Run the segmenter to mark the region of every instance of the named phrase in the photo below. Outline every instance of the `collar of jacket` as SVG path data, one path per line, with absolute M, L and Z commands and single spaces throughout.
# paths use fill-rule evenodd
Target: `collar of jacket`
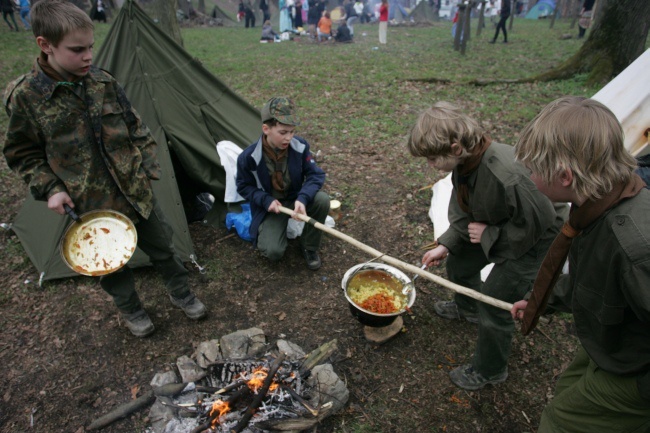
M 68 85 L 63 82 L 57 82 L 44 73 L 40 65 L 35 61 L 32 71 L 33 79 L 32 86 L 43 95 L 46 99 L 50 99 L 55 91 L 58 87 Z M 92 64 L 89 72 L 79 82 L 87 85 L 89 80 L 99 82 L 110 82 L 110 78 L 101 70 L 93 65 Z

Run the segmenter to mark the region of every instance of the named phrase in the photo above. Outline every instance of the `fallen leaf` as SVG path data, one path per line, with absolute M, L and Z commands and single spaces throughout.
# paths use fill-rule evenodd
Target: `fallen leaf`
M 132 399 L 134 399 L 135 400 L 140 389 L 140 385 L 135 385 L 131 387 L 131 393 Z
M 285 312 L 283 312 L 279 314 L 278 319 L 278 320 L 283 321 L 286 317 L 287 316 Z

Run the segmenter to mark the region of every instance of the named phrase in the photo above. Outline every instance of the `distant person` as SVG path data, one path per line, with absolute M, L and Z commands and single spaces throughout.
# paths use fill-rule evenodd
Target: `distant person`
M 584 0 L 581 10 L 580 14 L 580 18 L 578 23 L 579 31 L 578 39 L 583 38 L 587 30 L 591 25 L 594 3 L 595 5 L 595 0 Z
M 348 25 L 344 19 L 337 29 L 335 37 L 335 41 L 341 43 L 349 43 L 353 41 L 352 35 Z
M 245 4 L 245 28 L 254 28 L 255 26 L 256 19 L 253 7 L 250 0 L 248 0 Z
M 302 4 L 302 0 L 295 0 L 295 4 L 294 8 L 295 12 L 293 17 L 294 29 L 299 29 L 303 28 L 303 23 Z
M 381 5 L 379 9 L 379 31 L 378 29 L 379 36 L 379 40 L 380 44 L 387 44 L 387 35 L 388 21 L 389 11 L 388 0 L 381 0 Z
M 321 3 L 319 0 L 309 0 L 308 19 L 308 32 L 312 38 L 317 38 L 317 25 L 322 14 L 319 11 L 319 7 Z
M 238 157 L 236 183 L 238 192 L 250 205 L 252 216 L 250 235 L 256 247 L 265 257 L 274 262 L 282 258 L 288 245 L 287 230 L 288 215 L 281 213 L 279 207 L 283 206 L 294 210 L 295 214 L 308 215 L 318 222 L 324 223 L 329 211 L 329 197 L 322 189 L 326 176 L 311 154 L 309 143 L 301 137 L 295 136 L 295 128 L 300 124 L 293 101 L 285 97 L 275 97 L 267 101 L 261 110 L 262 134 L 257 142 L 246 148 Z M 305 224 L 300 240 L 301 247 L 308 269 L 317 270 L 322 266 L 319 252 L 323 232 L 309 224 Z
M 355 35 L 354 34 L 354 29 L 353 24 L 360 20 L 358 15 L 354 6 L 354 0 L 345 0 L 344 3 L 346 18 L 346 23 L 349 30 L 351 36 Z
M 0 10 L 2 10 L 3 18 L 9 27 L 10 31 L 14 31 L 18 32 L 19 30 L 18 26 L 15 20 L 14 13 L 14 4 L 13 0 L 0 0 Z M 8 17 L 12 19 L 13 25 L 9 22 Z
M 571 213 L 543 263 L 528 301 L 514 302 L 511 315 L 523 321 L 522 331 L 529 332 L 535 326 L 539 313 L 544 311 L 547 296 L 552 296 L 553 307 L 572 314 L 573 327 L 580 343 L 571 362 L 557 380 L 553 397 L 542 412 L 538 433 L 586 432 L 591 433 L 628 432 L 648 433 L 650 429 L 650 253 L 648 238 L 650 231 L 650 192 L 635 171 L 637 164 L 624 145 L 623 128 L 613 112 L 597 100 L 580 97 L 563 97 L 548 104 L 523 130 L 515 147 L 515 155 L 531 172 L 531 178 L 539 190 L 552 200 L 571 203 Z M 559 275 L 568 256 L 568 274 Z
M 25 30 L 29 30 L 31 29 L 30 18 L 30 1 L 28 0 L 21 0 L 19 1 L 20 11 L 20 16 L 21 20 L 23 23 Z
M 505 302 L 514 302 L 524 296 L 531 288 L 541 262 L 562 224 L 567 207 L 557 207 L 565 213 L 560 216 L 550 200 L 534 187 L 526 168 L 515 160 L 513 146 L 492 141 L 476 120 L 465 114 L 458 107 L 446 102 L 439 102 L 420 114 L 409 135 L 408 146 L 411 155 L 426 158 L 429 166 L 445 172 L 451 172 L 453 188 L 448 210 L 450 226 L 438 239 L 438 246 L 424 254 L 422 262 L 426 266 L 437 265 L 446 258 L 447 275 L 452 282 Z M 439 301 L 434 304 L 435 313 L 446 319 L 455 320 L 460 319 L 479 324 L 474 353 L 469 362 L 449 371 L 450 380 L 457 386 L 467 390 L 478 390 L 487 385 L 504 382 L 508 376 L 508 360 L 514 328 L 514 322 L 509 312 L 457 293 L 452 301 Z M 495 263 L 485 282 L 481 282 L 481 270 L 490 263 Z
M 508 43 L 507 36 L 506 26 L 507 20 L 511 13 L 511 0 L 501 0 L 501 8 L 499 13 L 500 19 L 497 25 L 495 34 L 493 40 L 490 41 L 490 43 L 494 44 L 498 37 L 500 29 L 503 31 L 504 43 Z
M 106 14 L 103 2 L 102 0 L 97 0 L 96 7 L 96 12 L 94 18 L 96 21 L 106 23 L 107 21 Z
M 277 39 L 279 39 L 279 35 L 273 30 L 270 19 L 263 23 L 261 41 L 272 42 L 273 42 Z
M 238 23 L 245 19 L 246 13 L 246 8 L 244 2 L 244 0 L 239 0 L 238 9 L 237 15 L 236 15 Z
M 271 19 L 269 4 L 269 0 L 260 0 L 259 7 L 263 15 L 263 21 L 264 23 L 269 20 Z
M 31 10 L 32 27 L 40 53 L 31 72 L 10 83 L 4 94 L 5 106 L 9 119 L 3 151 L 9 167 L 25 180 L 34 199 L 46 202 L 49 210 L 64 216 L 64 204 L 80 213 L 101 209 L 110 209 L 123 213 L 135 223 L 138 245 L 162 277 L 172 304 L 182 309 L 189 318 L 197 320 L 206 316 L 206 308 L 190 290 L 188 283 L 188 272 L 175 249 L 172 238 L 172 231 L 153 191 L 152 182 L 160 179 L 161 171 L 156 154 L 156 143 L 136 111 L 131 105 L 124 91 L 111 75 L 92 65 L 94 39 L 93 22 L 86 13 L 70 2 L 58 0 L 39 0 Z M 154 327 L 138 296 L 132 271 L 127 265 L 116 272 L 99 277 L 100 286 L 110 295 L 132 334 L 139 337 L 150 335 Z
M 330 39 L 332 34 L 332 21 L 330 17 L 330 13 L 326 11 L 321 18 L 318 23 L 317 29 L 318 35 L 318 41 L 320 42 L 324 40 L 326 41 Z
M 279 0 L 280 17 L 279 26 L 280 34 L 288 31 L 291 32 L 292 30 L 292 23 L 290 15 L 290 8 L 287 0 Z

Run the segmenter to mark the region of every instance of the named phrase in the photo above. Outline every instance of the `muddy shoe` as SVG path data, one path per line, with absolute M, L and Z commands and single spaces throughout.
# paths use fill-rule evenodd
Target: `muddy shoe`
M 183 298 L 177 298 L 170 295 L 170 299 L 172 304 L 177 307 L 182 309 L 185 314 L 189 318 L 193 320 L 198 320 L 206 316 L 207 310 L 204 304 L 192 293 L 191 293 Z
M 127 325 L 132 334 L 137 337 L 145 337 L 151 335 L 155 330 L 154 326 L 146 312 L 142 309 L 132 313 L 121 313 L 121 314 Z
M 472 368 L 471 364 L 467 364 L 456 368 L 449 373 L 451 381 L 458 387 L 468 390 L 478 390 L 489 384 L 496 384 L 504 382 L 508 376 L 507 370 L 503 373 L 486 378 Z
M 305 258 L 308 269 L 313 270 L 318 270 L 321 266 L 321 260 L 317 251 L 310 251 L 303 248 L 303 254 Z
M 453 301 L 439 301 L 434 304 L 434 308 L 437 314 L 442 317 L 448 319 L 454 320 L 463 318 L 469 322 L 475 324 L 477 324 L 479 320 L 478 318 L 478 314 L 461 311 L 458 309 L 457 304 Z

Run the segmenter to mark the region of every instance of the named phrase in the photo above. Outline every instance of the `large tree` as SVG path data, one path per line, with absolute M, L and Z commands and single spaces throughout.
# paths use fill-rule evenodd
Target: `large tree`
M 644 51 L 650 24 L 650 0 L 598 0 L 596 7 L 596 14 L 593 25 L 588 37 L 580 49 L 575 55 L 553 70 L 528 79 L 525 81 L 543 81 L 568 78 L 579 73 L 588 73 L 588 84 L 605 83 L 618 74 L 636 59 Z

